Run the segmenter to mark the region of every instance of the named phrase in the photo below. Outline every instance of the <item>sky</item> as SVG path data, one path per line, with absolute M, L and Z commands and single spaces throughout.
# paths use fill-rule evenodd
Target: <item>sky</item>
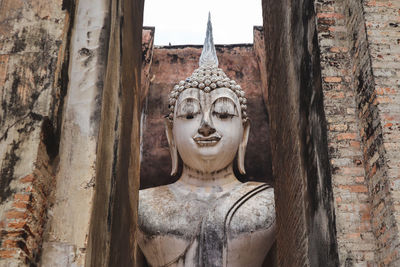
M 145 0 L 144 15 L 144 26 L 155 26 L 155 45 L 170 45 L 199 44 L 203 44 L 205 37 L 207 20 L 209 10 L 211 13 L 211 19 L 213 27 L 214 43 L 219 44 L 253 43 L 253 26 L 262 26 L 262 17 L 261 0 L 158 0 Z

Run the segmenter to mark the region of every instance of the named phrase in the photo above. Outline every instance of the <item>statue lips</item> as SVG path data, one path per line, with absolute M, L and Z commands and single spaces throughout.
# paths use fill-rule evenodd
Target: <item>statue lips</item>
M 197 134 L 197 135 L 193 137 L 193 140 L 200 146 L 213 146 L 217 144 L 221 138 L 222 137 L 218 134 L 214 134 L 206 137 Z

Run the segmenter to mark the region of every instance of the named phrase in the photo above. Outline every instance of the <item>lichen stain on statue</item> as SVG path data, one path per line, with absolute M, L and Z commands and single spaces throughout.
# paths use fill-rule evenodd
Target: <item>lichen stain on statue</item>
M 172 160 L 172 175 L 177 173 L 179 160 L 183 161 L 182 173 L 178 181 L 169 185 L 141 190 L 139 195 L 138 244 L 150 266 L 261 266 L 275 239 L 275 213 L 273 188 L 263 183 L 252 182 L 242 183 L 236 179 L 233 169 L 233 163 L 236 158 L 238 170 L 245 174 L 244 161 L 245 153 L 250 126 L 246 111 L 246 100 L 244 92 L 236 82 L 228 78 L 219 66 L 213 41 L 210 16 L 207 27 L 207 34 L 200 61 L 199 68 L 194 71 L 191 77 L 179 82 L 170 93 L 169 106 L 170 113 L 166 118 L 166 132 Z

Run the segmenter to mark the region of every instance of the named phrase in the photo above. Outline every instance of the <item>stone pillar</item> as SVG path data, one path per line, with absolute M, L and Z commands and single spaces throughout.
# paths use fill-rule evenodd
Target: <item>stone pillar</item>
M 258 26 L 254 26 L 253 31 L 253 47 L 254 51 L 257 61 L 259 69 L 261 82 L 261 88 L 264 106 L 266 106 L 266 104 L 268 100 L 268 84 L 266 72 L 266 52 L 265 47 L 264 32 L 262 27 Z
M 139 185 L 140 95 L 142 17 L 143 13 L 143 1 L 116 1 L 101 0 L 94 2 L 79 0 L 71 43 L 71 52 L 69 73 L 71 78 L 68 89 L 61 141 L 60 156 L 54 205 L 51 211 L 52 216 L 49 225 L 43 251 L 42 266 L 133 266 L 135 259 L 135 247 L 136 211 Z
M 72 30 L 70 46 L 69 84 L 65 103 L 60 145 L 59 162 L 56 178 L 56 187 L 54 196 L 55 202 L 51 208 L 42 257 L 42 266 L 84 266 L 93 199 L 93 195 L 96 184 L 96 169 L 99 125 L 101 117 L 101 110 L 103 82 L 106 65 L 106 56 L 108 47 L 109 21 L 109 0 L 99 0 L 95 3 L 88 1 L 79 1 L 76 7 L 75 20 Z
M 58 144 L 61 120 L 63 97 L 65 93 L 66 77 L 68 46 L 68 32 L 73 6 L 63 5 L 62 1 L 50 1 L 35 0 L 31 1 L 11 0 L 0 1 L 0 170 L 0 266 L 12 266 L 35 265 L 40 254 L 43 238 L 44 226 L 47 220 L 47 208 L 53 203 L 51 195 L 54 188 L 54 169 L 58 152 Z
M 118 1 L 112 0 L 110 4 L 110 30 L 106 72 L 105 74 L 101 118 L 96 165 L 96 189 L 94 197 L 87 251 L 86 266 L 134 266 L 135 262 L 136 249 L 135 230 L 136 230 L 140 163 L 140 130 L 141 96 L 142 36 L 143 6 L 143 0 L 133 1 L 126 0 Z
M 307 0 L 299 1 L 281 1 L 263 0 L 263 12 L 266 54 L 266 72 L 268 84 L 267 103 L 270 119 L 272 166 L 275 182 L 277 221 L 277 250 L 278 266 L 337 266 L 338 262 L 336 242 L 334 208 L 327 145 L 325 116 L 323 110 L 322 88 L 319 55 L 314 8 L 314 1 Z

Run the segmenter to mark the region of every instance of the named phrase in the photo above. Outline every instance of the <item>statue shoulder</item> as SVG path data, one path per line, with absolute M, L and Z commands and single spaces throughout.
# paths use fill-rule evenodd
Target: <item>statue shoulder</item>
M 245 182 L 247 183 L 243 183 L 241 188 L 240 189 L 239 193 L 242 194 L 251 194 L 260 198 L 266 198 L 272 200 L 273 203 L 274 199 L 274 190 L 272 186 L 268 184 L 260 182 Z
M 254 230 L 269 229 L 274 225 L 276 217 L 275 210 L 274 193 L 274 189 L 270 186 L 266 184 L 257 182 L 248 182 L 243 184 L 236 194 L 239 194 L 234 198 L 238 200 L 232 205 L 231 212 L 231 229 L 235 232 L 239 233 L 248 231 L 249 229 Z
M 169 209 L 174 201 L 174 197 L 168 186 L 161 186 L 147 189 L 139 190 L 138 220 L 138 224 L 139 228 L 144 232 L 148 233 L 153 234 L 158 231 L 164 226 L 162 223 L 164 220 L 163 216 L 165 211 L 169 210 Z
M 146 189 L 139 190 L 139 212 L 141 208 L 149 208 L 149 206 L 158 206 L 163 204 L 164 203 L 169 203 L 174 197 L 171 191 L 168 186 L 168 185 L 164 186 L 160 186 Z
M 155 197 L 158 195 L 163 194 L 161 195 L 168 194 L 170 190 L 169 189 L 168 185 L 162 185 L 164 186 L 160 186 L 144 189 L 139 190 L 139 197 L 147 198 L 148 197 Z

